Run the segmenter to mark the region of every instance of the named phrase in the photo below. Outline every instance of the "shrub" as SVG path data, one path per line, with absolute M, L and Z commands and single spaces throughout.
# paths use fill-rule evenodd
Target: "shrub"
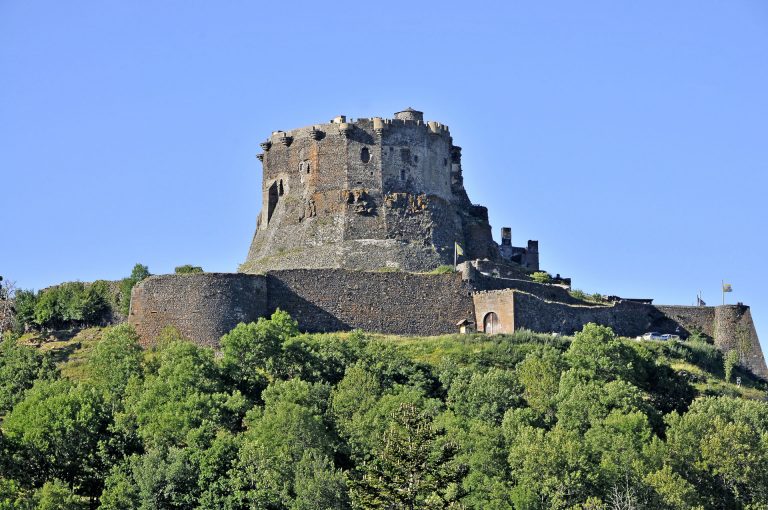
M 731 350 L 725 355 L 724 360 L 723 367 L 724 365 L 725 381 L 730 383 L 732 374 L 734 368 L 739 365 L 740 358 L 739 354 L 737 350 Z
M 581 300 L 586 300 L 588 299 L 588 295 L 583 291 L 578 289 L 572 289 L 568 291 L 570 292 L 569 293 L 573 298 Z
M 453 265 L 441 265 L 436 268 L 428 272 L 428 274 L 436 274 L 434 275 L 453 273 L 456 271 Z
M 541 271 L 531 273 L 531 278 L 534 282 L 541 283 L 551 283 L 552 277 L 549 273 Z
M 97 324 L 104 319 L 110 308 L 107 285 L 97 284 L 86 285 L 81 282 L 68 282 L 41 291 L 35 300 L 30 296 L 25 296 L 24 311 L 25 321 L 29 318 L 30 306 L 34 303 L 34 317 L 33 322 L 38 326 L 46 328 L 53 328 L 93 324 Z
M 198 266 L 193 266 L 189 264 L 175 267 L 175 274 L 198 274 L 204 272 L 202 267 Z

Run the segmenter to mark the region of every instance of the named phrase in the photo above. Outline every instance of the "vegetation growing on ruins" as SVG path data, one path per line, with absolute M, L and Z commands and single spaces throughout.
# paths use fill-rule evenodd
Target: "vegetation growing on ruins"
M 723 355 L 707 342 L 636 342 L 617 338 L 609 328 L 590 324 L 572 338 L 520 332 L 513 335 L 454 335 L 427 338 L 389 337 L 359 333 L 305 335 L 283 311 L 270 318 L 238 326 L 222 338 L 220 355 L 187 341 L 174 329 L 165 330 L 157 348 L 143 351 L 130 325 L 86 330 L 57 350 L 37 349 L 8 338 L 0 346 L 0 508 L 122 509 L 137 508 L 263 508 L 286 509 L 345 508 L 763 508 L 768 502 L 768 404 L 747 398 L 766 399 L 766 385 L 735 366 L 741 387 L 723 381 Z
M 534 282 L 541 283 L 549 283 L 552 281 L 552 277 L 549 273 L 542 271 L 538 271 L 531 273 L 530 277 Z
M 202 267 L 198 266 L 194 266 L 189 264 L 184 265 L 175 267 L 174 271 L 176 275 L 177 274 L 198 274 L 204 272 Z

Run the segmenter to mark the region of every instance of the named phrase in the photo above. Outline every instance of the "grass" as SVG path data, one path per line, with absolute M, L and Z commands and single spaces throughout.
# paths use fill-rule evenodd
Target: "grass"
M 438 367 L 448 358 L 460 366 L 511 368 L 524 359 L 528 353 L 542 345 L 548 345 L 564 352 L 570 343 L 571 338 L 520 330 L 511 335 L 453 334 L 427 337 L 419 336 L 404 336 L 370 333 L 365 336 L 371 340 L 383 342 L 390 345 L 412 360 Z M 741 368 L 734 369 L 733 382 L 724 381 L 722 354 L 711 344 L 699 341 L 638 341 L 646 348 L 652 353 L 658 363 L 667 363 L 676 372 L 690 382 L 702 396 L 719 395 L 737 397 L 754 400 L 768 400 L 768 383 Z M 96 327 L 83 330 L 75 334 L 67 332 L 56 332 L 45 337 L 34 333 L 27 333 L 18 339 L 18 343 L 34 346 L 50 355 L 59 367 L 63 376 L 73 380 L 82 380 L 86 377 L 85 366 L 93 347 L 100 341 L 104 329 Z M 351 331 L 310 335 L 318 342 L 334 337 L 343 339 L 351 336 Z M 741 378 L 741 385 L 735 384 L 736 376 Z M 638 340 L 622 339 L 637 344 Z
M 85 378 L 85 364 L 93 348 L 100 340 L 104 328 L 92 327 L 74 333 L 67 331 L 56 331 L 45 337 L 38 333 L 26 333 L 17 340 L 18 343 L 36 347 L 42 352 L 48 354 L 61 371 L 62 376 L 74 380 L 81 380 Z
M 454 266 L 450 265 L 441 265 L 436 268 L 432 270 L 425 273 L 424 274 L 436 275 L 447 274 L 456 272 Z

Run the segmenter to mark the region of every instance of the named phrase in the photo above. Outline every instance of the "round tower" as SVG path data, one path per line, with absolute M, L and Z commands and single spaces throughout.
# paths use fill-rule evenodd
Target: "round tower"
M 416 121 L 423 122 L 423 112 L 414 109 L 409 107 L 404 110 L 394 114 L 394 118 L 399 120 Z

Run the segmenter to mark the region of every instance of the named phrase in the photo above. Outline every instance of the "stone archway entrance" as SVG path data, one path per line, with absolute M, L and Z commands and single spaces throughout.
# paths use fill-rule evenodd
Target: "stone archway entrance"
M 498 317 L 495 312 L 489 312 L 484 316 L 483 323 L 483 331 L 487 334 L 494 334 L 500 332 L 500 325 Z

